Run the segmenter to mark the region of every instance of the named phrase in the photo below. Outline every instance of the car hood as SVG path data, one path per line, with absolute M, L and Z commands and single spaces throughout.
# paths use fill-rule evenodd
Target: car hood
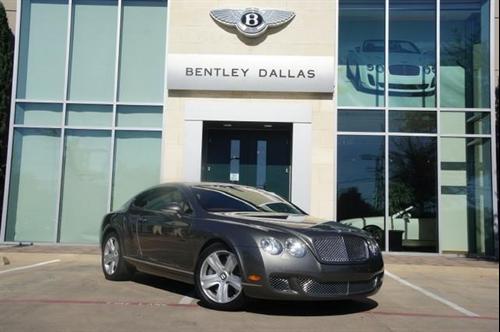
M 303 235 L 311 239 L 317 237 L 326 236 L 333 233 L 347 233 L 365 237 L 369 237 L 368 233 L 357 228 L 336 222 L 304 215 L 281 213 L 259 212 L 225 212 L 223 213 L 212 213 L 214 216 L 226 220 L 260 228 L 267 231 L 272 230 L 283 232 L 298 236 Z

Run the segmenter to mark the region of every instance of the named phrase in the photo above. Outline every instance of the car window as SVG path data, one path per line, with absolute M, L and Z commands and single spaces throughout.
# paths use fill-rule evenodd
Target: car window
M 304 213 L 293 205 L 276 194 L 255 188 L 240 186 L 220 184 L 222 185 L 202 185 L 191 187 L 193 193 L 203 209 L 213 212 L 281 212 L 299 214 Z
M 134 203 L 135 206 L 142 208 L 146 210 L 156 211 L 160 211 L 166 209 L 170 203 L 176 203 L 181 206 L 181 210 L 185 213 L 190 213 L 191 209 L 188 202 L 185 199 L 181 192 L 176 188 L 171 188 L 168 187 L 164 188 L 157 188 L 147 192 L 138 197 Z

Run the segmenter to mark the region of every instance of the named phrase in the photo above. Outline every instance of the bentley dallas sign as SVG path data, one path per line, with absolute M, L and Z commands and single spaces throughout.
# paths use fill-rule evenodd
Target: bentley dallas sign
M 334 91 L 334 57 L 312 56 L 266 56 L 244 55 L 230 55 L 170 54 L 168 58 L 168 89 L 175 90 L 213 90 L 246 91 L 300 92 L 319 92 L 330 93 Z

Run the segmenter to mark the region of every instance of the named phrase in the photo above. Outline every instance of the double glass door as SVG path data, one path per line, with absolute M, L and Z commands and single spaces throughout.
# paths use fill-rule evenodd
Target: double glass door
M 204 135 L 202 181 L 232 183 L 253 186 L 273 192 L 285 198 L 289 198 L 290 192 L 290 182 L 291 146 L 290 142 L 291 134 L 289 128 L 281 126 L 277 128 L 271 125 L 266 129 L 262 128 L 235 128 L 231 127 L 221 128 L 217 126 L 205 128 Z

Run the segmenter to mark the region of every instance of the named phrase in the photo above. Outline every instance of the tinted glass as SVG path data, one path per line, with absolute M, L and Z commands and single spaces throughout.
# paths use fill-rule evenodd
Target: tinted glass
M 64 99 L 65 61 L 67 39 L 68 1 L 45 0 L 22 1 L 22 15 L 21 19 L 19 53 L 23 56 L 19 56 L 17 91 L 17 97 L 23 99 L 60 100 Z
M 358 110 L 342 110 L 338 112 L 338 131 L 357 132 L 385 132 L 385 114 L 383 110 L 372 110 L 368 111 Z
M 441 0 L 441 66 L 440 70 L 441 98 L 441 106 L 448 107 L 486 108 L 490 107 L 490 33 L 489 29 L 490 21 L 490 2 L 486 0 Z
M 94 127 L 111 127 L 112 123 L 113 107 L 110 105 L 99 105 L 77 104 L 67 104 L 66 124 L 69 126 Z
M 337 197 L 337 218 L 340 222 L 348 220 L 352 225 L 363 229 L 366 225 L 374 225 L 384 230 L 385 199 L 384 178 L 385 171 L 384 162 L 384 150 L 385 152 L 384 142 L 385 138 L 377 136 L 339 136 L 338 141 Z
M 69 100 L 90 101 L 113 101 L 114 88 L 117 18 L 118 11 L 117 7 L 118 1 L 114 0 L 73 0 L 72 40 L 70 56 L 70 72 L 68 86 L 68 96 Z
M 389 130 L 392 132 L 425 133 L 437 133 L 436 112 L 412 111 L 389 111 Z
M 442 250 L 452 252 L 469 252 L 473 254 L 494 256 L 493 206 L 492 193 L 491 144 L 490 139 L 476 138 L 441 138 L 441 209 L 440 214 L 442 222 L 442 227 L 447 231 L 442 233 Z
M 118 99 L 123 102 L 162 102 L 164 93 L 164 77 L 167 17 L 167 10 L 166 1 L 148 1 L 124 0 L 122 14 L 119 74 Z
M 193 193 L 203 209 L 213 212 L 247 211 L 272 212 L 283 212 L 285 208 L 282 205 L 286 205 L 289 213 L 300 214 L 304 213 L 288 202 L 276 195 L 272 193 L 248 187 L 233 186 L 227 185 L 221 185 L 219 186 L 200 186 L 192 187 Z M 273 204 L 281 203 L 277 205 Z
M 14 130 L 13 147 L 9 193 L 9 201 L 7 213 L 6 241 L 54 241 L 57 210 L 57 196 L 59 179 L 60 161 L 59 154 L 61 142 L 60 130 L 50 129 L 22 129 Z
M 390 249 L 396 251 L 404 250 L 409 252 L 410 250 L 436 252 L 438 247 L 437 216 L 437 139 L 433 137 L 398 137 L 394 136 L 389 138 L 389 215 L 388 226 L 395 239 L 390 241 Z M 396 241 L 397 236 L 402 242 Z
M 95 243 L 98 238 L 100 224 L 102 217 L 108 210 L 110 164 L 111 158 L 111 133 L 107 131 L 87 130 L 66 130 L 64 160 L 63 184 L 62 188 L 60 241 L 74 243 Z
M 188 205 L 181 192 L 175 188 L 167 187 L 165 188 L 160 188 L 154 189 L 143 194 L 134 202 L 134 206 L 135 205 L 144 209 L 154 211 L 159 211 L 166 210 L 170 204 L 175 203 L 179 204 L 179 205 L 183 211 L 189 210 Z
M 144 189 L 159 183 L 160 179 L 161 134 L 162 133 L 156 132 L 124 131 L 117 131 L 115 134 L 115 149 L 113 170 L 112 201 L 112 209 L 119 207 L 137 193 Z
M 62 121 L 62 104 L 32 103 L 17 103 L 15 111 L 15 124 L 33 125 L 60 126 Z
M 339 45 L 338 74 L 338 106 L 384 106 L 384 25 L 384 17 L 385 13 L 384 6 L 384 0 L 339 0 Z
M 436 0 L 390 0 L 389 27 L 389 105 L 394 106 L 417 107 L 436 107 Z
M 491 134 L 490 112 L 441 112 L 441 134 L 456 134 L 460 135 L 467 134 Z

